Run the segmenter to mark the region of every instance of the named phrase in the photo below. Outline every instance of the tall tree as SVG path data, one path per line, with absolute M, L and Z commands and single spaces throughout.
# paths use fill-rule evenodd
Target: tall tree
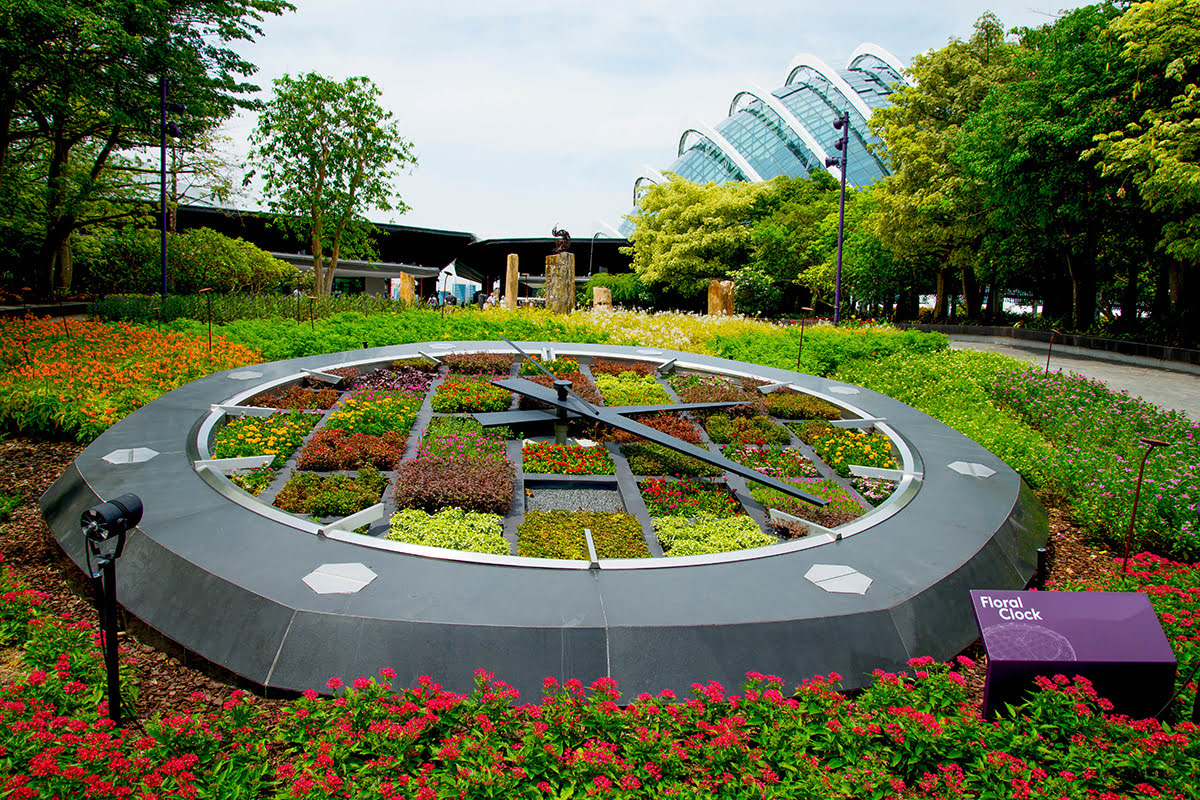
M 254 106 L 244 95 L 258 88 L 244 80 L 255 68 L 226 45 L 234 40 L 253 40 L 263 15 L 293 8 L 284 0 L 28 0 L 12 4 L 0 24 L 0 191 L 19 170 L 11 162 L 15 143 L 29 142 L 22 152 L 34 158 L 45 178 L 39 207 L 42 233 L 38 260 L 24 269 L 26 279 L 44 291 L 56 277 L 60 285 L 69 284 L 70 238 L 82 226 L 110 218 L 111 209 L 97 217 L 90 207 L 100 198 L 112 198 L 114 179 L 108 168 L 121 152 L 157 141 L 160 79 L 168 79 L 174 100 L 189 105 L 188 134 L 195 135 L 231 115 L 236 108 Z
M 1200 243 L 1200 0 L 1157 0 L 1135 4 L 1109 25 L 1137 73 L 1131 91 L 1144 110 L 1141 119 L 1095 137 L 1101 172 L 1122 182 L 1121 194 L 1136 191 L 1147 209 L 1153 214 L 1159 247 L 1167 256 L 1162 283 L 1166 297 L 1161 305 L 1178 340 L 1193 344 L 1200 338 Z
M 417 165 L 412 143 L 402 138 L 391 113 L 379 104 L 380 91 L 367 77 L 351 77 L 340 83 L 311 72 L 295 78 L 287 75 L 274 81 L 274 97 L 265 105 L 252 136 L 251 170 L 246 177 L 247 183 L 261 173 L 268 208 L 288 232 L 309 238 L 314 264 L 315 291 L 326 296 L 331 293 L 335 271 L 344 244 L 351 240 L 365 243 L 364 233 L 373 227 L 364 214 L 372 209 L 402 213 L 409 208 L 394 192 L 393 181 L 400 171 Z
M 963 126 L 982 105 L 990 89 L 1011 79 L 1015 43 L 1007 40 L 1000 21 L 989 12 L 976 21 L 973 35 L 967 41 L 953 39 L 944 47 L 913 58 L 910 70 L 918 85 L 902 87 L 892 95 L 892 105 L 873 114 L 872 127 L 885 143 L 892 174 L 885 180 L 876 195 L 879 205 L 872 218 L 881 241 L 905 264 L 933 264 L 937 289 L 935 316 L 945 316 L 951 279 L 957 274 L 968 317 L 977 315 L 979 302 L 975 271 L 976 255 L 985 230 L 984 201 L 953 158 Z
M 1105 180 L 1080 156 L 1092 147 L 1093 137 L 1110 128 L 1115 120 L 1133 120 L 1133 108 L 1128 95 L 1133 76 L 1116 43 L 1106 35 L 1106 26 L 1121 13 L 1111 4 L 1099 4 L 1071 11 L 1048 25 L 1019 31 L 1020 45 L 1014 54 L 1012 79 L 992 88 L 980 109 L 965 123 L 952 159 L 987 204 L 988 236 L 1015 237 L 1039 244 L 1033 255 L 1071 287 L 1071 316 L 1074 329 L 1087 330 L 1096 317 L 1098 285 L 1109 276 L 1115 256 L 1105 246 L 1116 241 L 1107 233 L 1115 223 L 1125 228 L 1115 181 Z M 1007 247 L 1008 258 L 1015 261 L 1020 249 Z

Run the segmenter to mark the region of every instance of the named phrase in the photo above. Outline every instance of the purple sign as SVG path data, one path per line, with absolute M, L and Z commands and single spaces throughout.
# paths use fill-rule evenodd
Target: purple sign
M 1017 703 L 1032 686 L 1035 676 L 1082 675 L 1090 679 L 1101 696 L 1109 698 L 1118 712 L 1141 718 L 1157 713 L 1170 698 L 1174 688 L 1176 660 L 1147 596 L 1140 593 L 1014 591 L 1010 590 L 971 590 L 972 605 L 988 657 L 984 704 L 985 717 L 1008 703 Z

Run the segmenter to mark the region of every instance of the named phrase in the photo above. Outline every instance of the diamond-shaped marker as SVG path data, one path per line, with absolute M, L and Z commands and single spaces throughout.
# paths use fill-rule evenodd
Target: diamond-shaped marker
M 110 464 L 125 464 L 140 463 L 148 461 L 156 457 L 160 453 L 150 448 L 139 447 L 137 448 L 124 448 L 115 450 L 101 458 Z
M 814 564 L 805 574 L 806 579 L 828 592 L 835 593 L 850 593 L 862 595 L 866 593 L 874 580 L 847 565 L 821 564 Z
M 849 386 L 836 386 L 830 388 L 829 391 L 836 394 L 845 395 L 853 395 L 861 393 L 858 388 Z
M 373 581 L 378 576 L 372 570 L 360 562 L 346 563 L 322 564 L 302 579 L 315 592 L 319 594 L 339 593 L 346 594 L 356 593 Z
M 256 371 L 247 370 L 231 373 L 227 376 L 231 379 L 242 381 L 257 379 L 263 377 L 263 373 Z
M 982 478 L 987 478 L 996 474 L 996 471 L 982 464 L 971 462 L 956 461 L 948 465 L 948 467 L 964 475 Z

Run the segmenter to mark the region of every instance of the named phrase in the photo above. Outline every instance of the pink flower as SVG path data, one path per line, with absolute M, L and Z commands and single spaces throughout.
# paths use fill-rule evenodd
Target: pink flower
M 330 690 L 335 691 L 340 688 L 343 684 L 340 678 L 332 677 L 327 681 L 327 686 Z

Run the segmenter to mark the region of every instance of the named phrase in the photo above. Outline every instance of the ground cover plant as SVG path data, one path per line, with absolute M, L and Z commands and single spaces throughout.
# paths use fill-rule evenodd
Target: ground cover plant
M 569 374 L 579 373 L 579 364 L 577 359 L 566 357 L 558 357 L 554 359 L 543 359 L 537 356 L 532 356 L 532 361 L 522 359 L 518 373 L 523 376 L 529 376 L 536 375 L 544 377 L 543 369 L 560 378 L 564 378 Z
M 314 433 L 297 456 L 297 467 L 303 470 L 330 471 L 339 470 L 356 470 L 364 466 L 369 466 L 386 471 L 394 470 L 404 455 L 407 434 L 396 431 L 386 431 L 378 436 L 332 428 L 322 428 Z
M 382 473 L 373 467 L 362 467 L 354 476 L 339 474 L 323 474 L 299 471 L 291 476 L 275 497 L 274 505 L 289 513 L 302 514 L 317 518 L 348 516 L 371 506 L 379 502 L 387 482 Z
M 674 480 L 666 478 L 647 478 L 638 484 L 651 517 L 669 515 L 694 516 L 700 514 L 707 514 L 718 517 L 726 517 L 742 513 L 740 505 L 723 480 L 708 482 L 693 477 Z
M 809 493 L 828 500 L 828 505 L 818 506 L 754 482 L 749 482 L 752 496 L 767 509 L 774 509 L 817 524 L 826 528 L 834 528 L 848 523 L 861 516 L 865 511 L 864 506 L 839 483 L 831 479 L 784 479 L 788 482 Z
M 851 478 L 851 482 L 855 489 L 870 505 L 877 506 L 889 497 L 895 491 L 898 482 L 887 479 L 855 476 Z
M 448 507 L 493 514 L 506 514 L 512 503 L 514 471 L 508 460 L 488 457 L 427 456 L 402 461 L 397 470 L 395 500 L 398 509 L 413 508 L 433 513 Z
M 432 425 L 427 429 L 417 453 L 418 458 L 474 459 L 481 458 L 505 462 L 505 442 L 494 434 L 485 430 L 473 420 L 469 420 L 475 428 L 465 424 L 445 423 L 438 425 Z
M 772 446 L 761 446 L 754 443 L 723 447 L 723 455 L 730 460 L 761 472 L 771 477 L 780 478 L 798 478 L 819 477 L 819 471 L 816 465 L 804 456 L 800 449 Z
M 632 373 L 594 375 L 595 384 L 603 396 L 605 404 L 610 406 L 666 404 L 671 402 L 670 396 L 652 375 L 638 376 Z
M 452 506 L 430 514 L 417 509 L 403 509 L 390 518 L 388 540 L 458 550 L 504 555 L 510 555 L 509 544 L 503 535 L 503 519 L 500 515 L 466 511 Z
M 631 415 L 629 418 L 688 443 L 700 446 L 702 439 L 699 429 L 692 421 L 677 413 L 665 412 Z M 590 438 L 598 441 L 625 442 L 642 442 L 643 438 L 635 434 L 600 423 L 595 423 L 590 429 Z
M 753 519 L 744 514 L 731 517 L 720 517 L 702 513 L 692 517 L 674 515 L 654 517 L 654 529 L 666 556 L 702 555 L 753 548 L 778 543 L 778 538 L 764 532 Z
M 434 411 L 440 413 L 459 413 L 494 412 L 508 410 L 512 402 L 512 392 L 493 385 L 485 379 L 451 376 L 436 387 L 431 406 Z
M 700 477 L 719 477 L 724 472 L 721 468 L 691 456 L 684 454 L 660 444 L 647 441 L 637 441 L 621 445 L 621 450 L 626 459 L 630 469 L 636 475 L 660 475 Z
M 645 558 L 650 556 L 643 535 L 641 526 L 636 517 L 628 514 L 583 511 L 577 512 L 557 510 L 553 511 L 528 511 L 517 531 L 517 555 L 531 557 L 585 560 L 589 558 L 584 531 L 590 530 L 598 558 Z
M 425 393 L 438 371 L 436 365 L 422 360 L 410 360 L 405 362 L 397 361 L 387 368 L 377 368 L 355 376 L 349 383 L 349 388 L 355 390 L 367 389 L 380 390 L 398 389 L 412 393 Z
M 741 385 L 726 377 L 699 373 L 685 373 L 672 376 L 669 381 L 682 403 L 721 402 L 737 402 L 742 405 L 720 408 L 719 412 L 731 416 L 760 416 L 766 414 L 766 401 L 759 392 Z M 714 409 L 710 411 L 697 411 L 692 413 L 704 416 L 718 411 Z
M 466 375 L 506 376 L 510 374 L 514 360 L 514 355 L 502 353 L 449 353 L 440 357 L 451 373 Z
M 67 436 L 86 442 L 93 439 L 121 418 L 170 390 L 211 373 L 261 361 L 261 355 L 252 349 L 214 336 L 212 350 L 208 350 L 207 339 L 121 324 L 110 325 L 91 321 L 24 317 L 0 319 L 0 419 L 7 428 L 44 435 Z
M 647 362 L 631 361 L 625 361 L 603 358 L 593 358 L 589 366 L 589 371 L 595 376 L 603 374 L 617 376 L 628 373 L 641 377 L 653 375 L 656 366 Z
M 216 432 L 213 441 L 213 456 L 218 459 L 260 455 L 273 455 L 272 467 L 282 467 L 287 459 L 300 445 L 307 434 L 320 418 L 318 414 L 295 411 L 260 417 L 247 416 L 230 419 Z
M 778 390 L 766 394 L 767 411 L 771 416 L 782 419 L 823 419 L 832 420 L 841 419 L 842 409 L 830 402 L 804 393 L 787 390 Z
M 341 391 L 329 386 L 318 389 L 310 389 L 297 384 L 258 394 L 246 401 L 246 405 L 266 408 L 308 410 L 328 410 L 341 398 Z
M 325 421 L 325 428 L 380 436 L 388 432 L 407 434 L 414 422 L 424 399 L 423 394 L 399 389 L 387 389 L 383 390 L 363 389 L 348 394 L 342 401 L 340 405 Z
M 847 478 L 850 474 L 849 465 L 856 465 L 890 469 L 896 469 L 889 438 L 880 433 L 870 433 L 833 427 L 822 421 L 811 421 L 794 425 L 794 429 L 800 439 L 811 446 L 816 454 L 838 474 Z
M 705 422 L 705 429 L 712 441 L 721 444 L 786 444 L 791 442 L 791 435 L 787 429 L 765 416 L 746 417 L 742 416 L 731 417 L 725 414 L 718 413 L 708 416 Z
M 606 449 L 601 446 L 583 446 L 559 445 L 552 442 L 525 442 L 522 447 L 523 469 L 525 473 L 599 475 L 615 475 L 615 466 Z
M 269 466 L 267 466 L 235 471 L 228 476 L 233 483 L 253 496 L 257 496 L 270 485 L 276 474 L 277 470 Z
M 430 421 L 425 432 L 425 437 L 443 437 L 453 434 L 463 436 L 467 435 L 482 436 L 502 442 L 512 438 L 515 434 L 508 426 L 497 426 L 485 428 L 470 416 L 435 416 Z
M 1109 389 L 1104 384 L 1077 375 L 1024 369 L 999 373 L 991 391 L 995 402 L 1050 439 L 1058 450 L 1054 473 L 1058 489 L 1073 498 L 1073 511 L 1113 547 L 1121 544 L 1127 534 L 1141 461 L 1147 447 L 1141 440 L 1148 436 L 1169 443 L 1147 458 L 1134 531 L 1141 546 L 1175 558 L 1200 559 L 1200 528 L 1196 514 L 1200 495 L 1200 425 L 1180 413 L 1166 412 L 1144 401 Z

